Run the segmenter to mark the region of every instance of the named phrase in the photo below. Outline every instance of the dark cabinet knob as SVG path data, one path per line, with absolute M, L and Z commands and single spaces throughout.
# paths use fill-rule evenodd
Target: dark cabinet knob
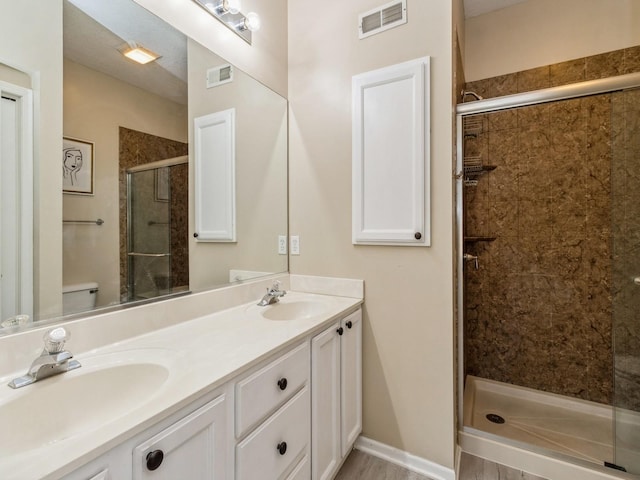
M 149 452 L 146 457 L 146 465 L 148 470 L 153 471 L 160 467 L 163 461 L 164 455 L 162 450 L 154 450 L 156 451 Z
M 193 233 L 193 237 L 196 238 L 198 238 L 199 234 L 198 236 L 198 233 Z
M 344 331 L 345 330 L 341 327 L 336 330 L 337 332 L 340 336 L 343 335 Z
M 284 378 L 279 379 L 277 383 L 277 384 L 281 391 L 282 390 L 284 391 L 287 387 L 288 381 L 287 383 L 287 379 L 283 377 Z
M 350 329 L 351 329 L 353 325 L 352 321 L 347 321 L 346 324 L 347 328 Z
M 420 232 L 416 232 L 414 235 L 414 237 L 416 240 L 420 240 L 422 236 Z
M 277 445 L 277 449 L 280 455 L 284 455 L 286 453 L 287 447 L 287 443 L 285 442 L 281 442 Z

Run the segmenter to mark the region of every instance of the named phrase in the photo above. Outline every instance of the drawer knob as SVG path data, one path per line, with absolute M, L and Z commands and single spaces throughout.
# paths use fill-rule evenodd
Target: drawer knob
M 286 453 L 287 447 L 287 443 L 285 442 L 281 442 L 277 445 L 277 449 L 280 455 L 284 455 Z
M 344 331 L 345 330 L 341 327 L 336 330 L 337 332 L 340 336 L 343 335 Z
M 162 450 L 154 450 L 156 451 L 149 452 L 146 457 L 146 465 L 148 470 L 153 471 L 160 467 L 163 461 L 164 455 Z
M 278 387 L 283 391 L 287 388 L 288 383 L 287 379 L 283 377 L 284 378 L 279 379 L 277 383 Z
M 353 325 L 352 321 L 347 321 L 346 324 L 347 328 L 350 329 L 351 329 Z

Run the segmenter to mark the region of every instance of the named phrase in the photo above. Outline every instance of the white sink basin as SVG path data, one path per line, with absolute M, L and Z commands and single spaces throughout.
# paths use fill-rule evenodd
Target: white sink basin
M 311 300 L 296 300 L 287 302 L 282 301 L 278 303 L 265 307 L 260 312 L 263 317 L 270 320 L 278 320 L 285 321 L 311 318 L 322 314 L 328 310 L 327 306 L 324 302 Z
M 92 357 L 85 363 L 81 358 L 82 368 L 48 378 L 14 391 L 15 395 L 0 401 L 0 423 L 6 435 L 0 435 L 0 451 L 5 455 L 17 454 L 51 445 L 82 433 L 88 432 L 117 419 L 151 400 L 168 380 L 170 371 L 165 365 L 144 359 L 131 363 L 118 361 L 118 354 Z M 97 357 L 97 363 L 92 365 Z M 105 359 L 107 364 L 101 364 Z

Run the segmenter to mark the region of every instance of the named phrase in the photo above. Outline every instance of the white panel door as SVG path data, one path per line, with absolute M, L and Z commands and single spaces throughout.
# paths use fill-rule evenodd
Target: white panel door
M 195 166 L 195 236 L 198 241 L 225 242 L 236 242 L 235 195 L 235 108 L 199 117 L 194 120 Z
M 341 461 L 340 432 L 340 337 L 337 331 L 340 325 L 337 321 L 324 331 L 312 339 L 311 349 L 312 391 L 311 417 L 312 445 L 311 459 L 312 463 L 312 480 L 324 480 L 331 479 Z
M 363 244 L 428 246 L 430 242 L 429 203 L 429 96 L 429 56 L 416 60 L 354 76 L 352 84 L 353 108 L 352 150 L 353 160 L 353 244 Z
M 341 452 L 343 457 L 348 454 L 362 429 L 362 312 L 358 310 L 341 321 L 343 332 L 341 339 Z
M 32 315 L 33 291 L 33 215 L 32 102 L 32 91 L 0 81 L 0 248 L 0 322 L 18 314 Z

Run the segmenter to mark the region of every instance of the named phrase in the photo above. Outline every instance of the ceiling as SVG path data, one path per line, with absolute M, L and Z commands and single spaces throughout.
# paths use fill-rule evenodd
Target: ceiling
M 528 0 L 464 0 L 465 19 L 481 15 L 526 1 Z
M 86 0 L 64 0 L 64 55 L 71 60 L 178 103 L 187 105 L 187 38 L 182 34 L 131 0 L 110 0 L 106 1 Z M 527 1 L 528 0 L 464 0 L 465 18 L 471 18 Z M 161 55 L 159 59 L 146 65 L 139 65 L 127 59 L 118 51 L 128 41 L 133 41 Z
M 65 0 L 64 5 L 64 56 L 73 61 L 178 103 L 187 105 L 187 38 L 182 34 L 131 0 L 110 0 L 106 1 L 86 0 Z M 145 65 L 140 65 L 124 57 L 118 49 L 130 40 L 162 56 L 157 60 Z

